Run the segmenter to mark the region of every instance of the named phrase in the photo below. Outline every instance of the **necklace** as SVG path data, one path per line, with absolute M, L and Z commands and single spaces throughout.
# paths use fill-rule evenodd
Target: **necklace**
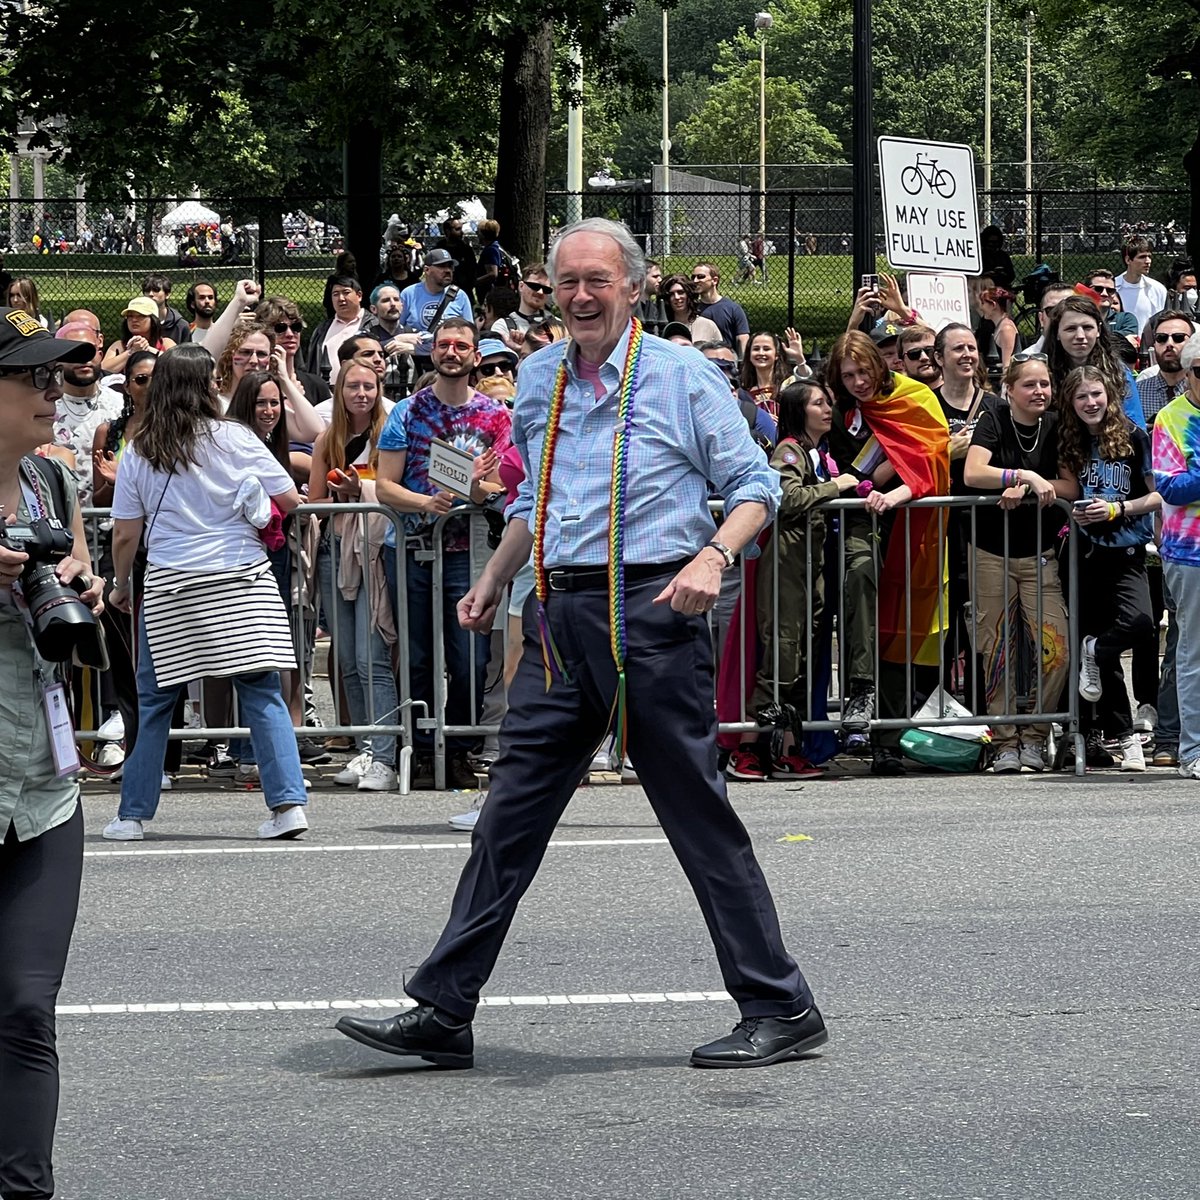
M 1010 418 L 1019 448 L 1022 453 L 1026 455 L 1031 455 L 1036 449 L 1039 444 L 1043 418 L 1039 416 L 1037 422 L 1036 430 L 1031 445 L 1025 445 L 1010 407 Z
M 614 437 L 609 526 L 608 574 L 610 619 L 610 649 L 618 674 L 612 721 L 617 737 L 616 752 L 623 757 L 626 737 L 625 664 L 627 641 L 624 568 L 625 518 L 630 435 L 632 428 L 632 407 L 644 337 L 642 322 L 633 318 L 618 395 L 616 431 Z M 556 373 L 541 451 L 534 507 L 533 558 L 538 624 L 547 691 L 555 677 L 570 681 L 551 633 L 544 606 L 548 595 L 548 576 L 544 561 L 544 542 L 555 450 L 568 381 L 566 364 L 569 342 Z

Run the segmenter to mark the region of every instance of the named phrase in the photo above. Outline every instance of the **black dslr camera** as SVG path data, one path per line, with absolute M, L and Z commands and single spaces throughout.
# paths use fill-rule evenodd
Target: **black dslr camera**
M 24 523 L 9 524 L 0 528 L 0 546 L 11 551 L 29 555 L 19 579 L 22 594 L 31 616 L 35 646 L 42 658 L 51 662 L 67 661 L 74 654 L 83 665 L 104 668 L 107 664 L 95 618 L 78 594 L 84 589 L 80 583 L 62 584 L 55 572 L 56 565 L 72 552 L 73 536 L 56 518 L 41 518 Z

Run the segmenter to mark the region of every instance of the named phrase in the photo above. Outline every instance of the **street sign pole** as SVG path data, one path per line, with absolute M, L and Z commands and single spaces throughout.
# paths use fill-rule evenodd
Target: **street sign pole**
M 853 7 L 853 179 L 854 197 L 852 238 L 854 271 L 851 295 L 855 295 L 862 276 L 876 272 L 873 226 L 875 180 L 872 169 L 873 129 L 872 12 L 872 0 L 854 0 Z

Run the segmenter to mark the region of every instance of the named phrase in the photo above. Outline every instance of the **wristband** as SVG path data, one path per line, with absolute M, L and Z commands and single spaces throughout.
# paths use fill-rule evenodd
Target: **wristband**
M 1126 517 L 1126 503 L 1123 499 L 1119 501 L 1120 517 L 1123 521 Z
M 1118 514 L 1117 504 L 1111 502 L 1107 502 L 1108 518 L 1109 522 L 1115 521 Z

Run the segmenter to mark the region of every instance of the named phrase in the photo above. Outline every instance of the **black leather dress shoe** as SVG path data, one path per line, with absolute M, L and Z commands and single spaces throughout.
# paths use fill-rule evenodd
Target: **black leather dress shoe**
M 730 1035 L 694 1049 L 690 1061 L 692 1066 L 712 1068 L 729 1068 L 765 1066 L 790 1058 L 798 1057 L 828 1041 L 828 1033 L 818 1008 L 814 1005 L 803 1013 L 791 1018 L 769 1017 L 744 1019 L 737 1024 Z
M 436 1066 L 451 1069 L 465 1069 L 473 1067 L 473 1034 L 470 1022 L 457 1022 L 430 1006 L 422 1005 L 381 1021 L 345 1015 L 337 1021 L 335 1029 L 362 1044 L 387 1053 L 418 1057 Z

